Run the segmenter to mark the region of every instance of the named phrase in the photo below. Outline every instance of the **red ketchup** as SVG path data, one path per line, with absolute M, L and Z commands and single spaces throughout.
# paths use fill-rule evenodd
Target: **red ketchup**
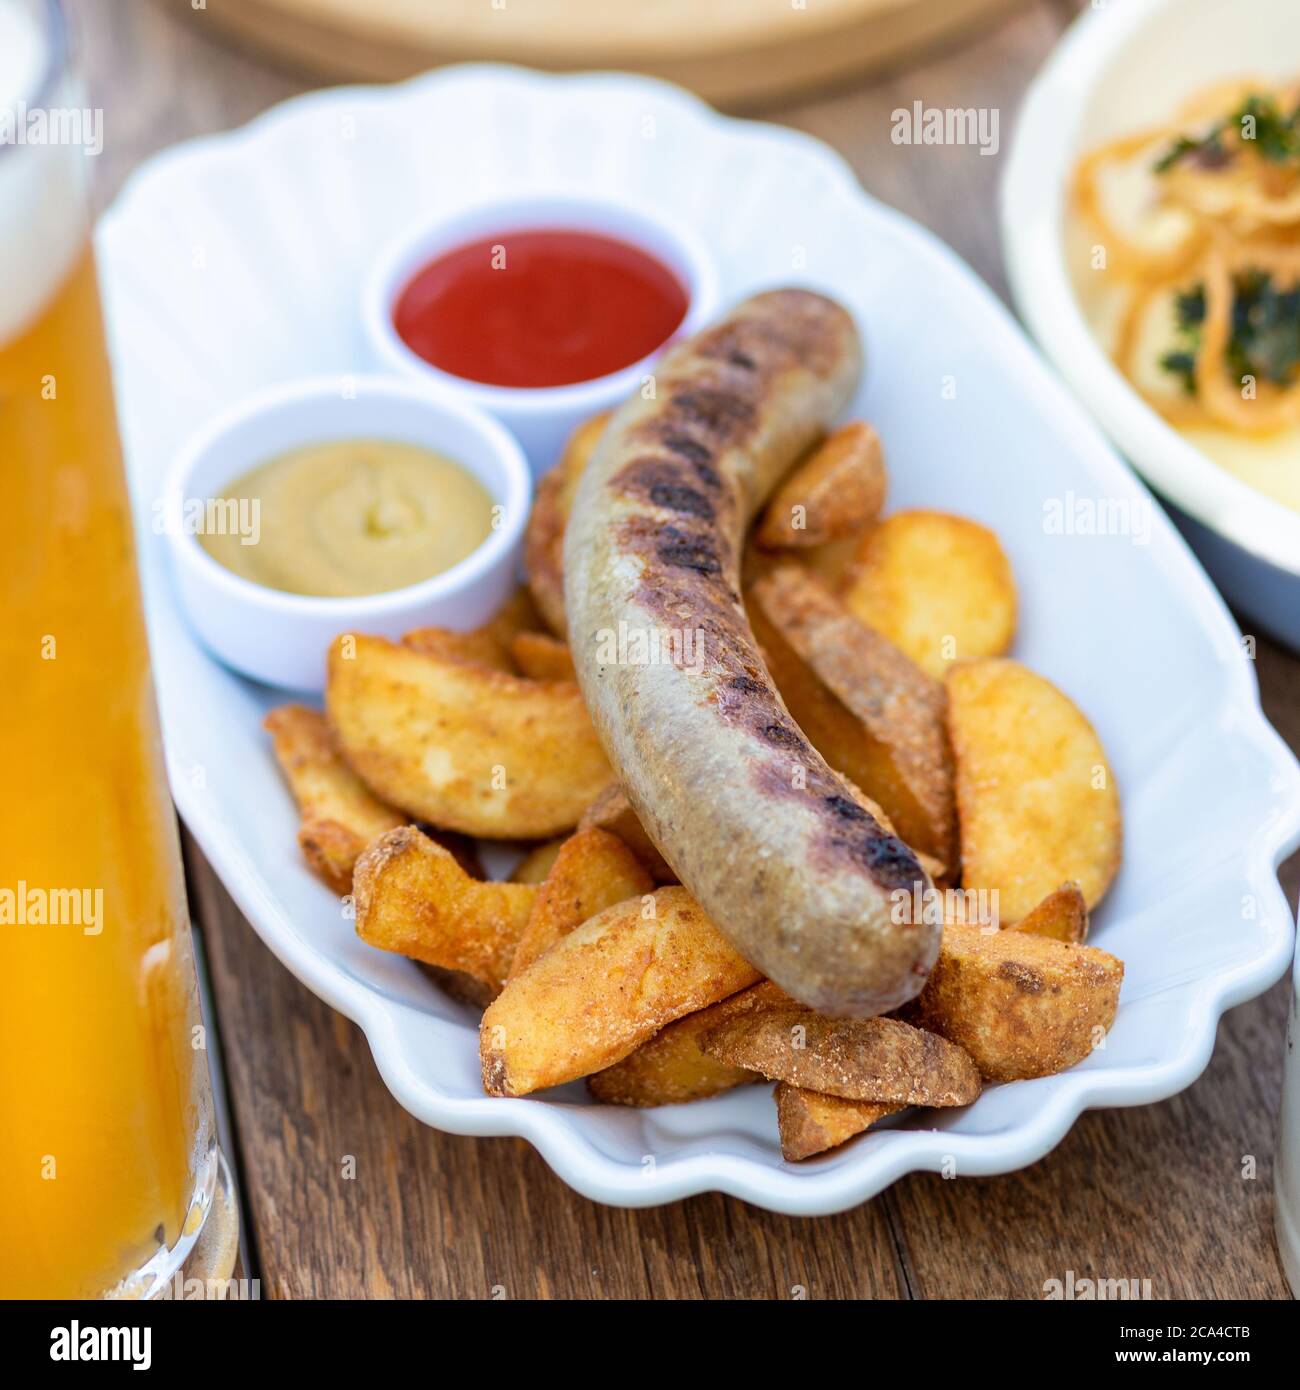
M 633 245 L 597 233 L 539 228 L 487 237 L 443 252 L 416 272 L 399 295 L 393 314 L 395 330 L 411 350 L 442 371 L 480 383 L 516 388 L 541 388 L 588 381 L 626 368 L 661 347 L 681 324 L 689 305 L 686 290 L 667 266 Z

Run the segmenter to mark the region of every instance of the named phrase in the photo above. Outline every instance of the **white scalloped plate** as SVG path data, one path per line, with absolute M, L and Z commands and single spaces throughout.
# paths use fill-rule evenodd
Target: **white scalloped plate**
M 644 1206 L 716 1188 L 786 1213 L 828 1213 L 867 1199 L 903 1173 L 954 1162 L 959 1175 L 1000 1173 L 1035 1160 L 1057 1143 L 1084 1107 L 1152 1102 L 1187 1086 L 1208 1062 L 1220 1013 L 1272 984 L 1288 964 L 1293 925 L 1273 870 L 1300 839 L 1300 768 L 1260 714 L 1252 668 L 1223 605 L 1162 515 L 1153 514 L 1149 539 L 1047 534 L 1043 503 L 1072 496 L 1143 508 L 1149 499 L 983 285 L 933 237 L 864 195 L 843 163 L 814 141 L 782 129 L 724 119 L 672 87 L 613 74 L 555 78 L 491 66 L 448 70 L 398 87 L 335 89 L 293 101 L 237 132 L 187 144 L 150 161 L 129 183 L 98 233 L 124 431 L 142 545 L 146 596 L 172 783 L 182 815 L 237 902 L 270 948 L 307 986 L 364 1028 L 385 1083 L 415 1116 L 454 1133 L 523 1135 L 579 1191 L 606 1202 Z M 199 649 L 176 609 L 150 514 L 160 479 L 183 438 L 207 416 L 254 389 L 298 374 L 358 368 L 357 284 L 369 256 L 397 227 L 437 207 L 505 191 L 592 188 L 662 204 L 691 222 L 718 254 L 728 297 L 791 280 L 825 287 L 854 309 L 868 342 L 869 369 L 855 409 L 878 424 L 890 459 L 894 506 L 935 504 L 977 517 L 1002 535 L 1019 579 L 1023 610 L 1016 654 L 1072 694 L 1095 721 L 1119 774 L 1127 819 L 1126 864 L 1095 922 L 1095 940 L 1127 962 L 1121 1010 L 1104 1048 L 1065 1075 L 990 1089 L 967 1110 L 919 1113 L 802 1166 L 782 1162 L 769 1090 L 755 1087 L 691 1106 L 638 1111 L 590 1105 L 580 1084 L 530 1099 L 488 1100 L 480 1087 L 474 1019 L 407 962 L 365 947 L 294 849 L 295 814 L 258 724 L 274 695 L 228 674 Z

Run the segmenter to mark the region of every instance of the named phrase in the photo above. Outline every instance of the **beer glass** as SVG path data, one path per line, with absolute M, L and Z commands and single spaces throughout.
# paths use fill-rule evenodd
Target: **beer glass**
M 166 786 L 84 189 L 102 124 L 84 108 L 57 0 L 0 0 L 0 671 L 0 1287 L 3 1297 L 147 1296 L 170 1291 L 215 1210 L 227 1221 L 224 1253 L 208 1258 L 207 1271 L 223 1278 L 233 1264 L 229 1179 L 218 1151 L 175 820 Z

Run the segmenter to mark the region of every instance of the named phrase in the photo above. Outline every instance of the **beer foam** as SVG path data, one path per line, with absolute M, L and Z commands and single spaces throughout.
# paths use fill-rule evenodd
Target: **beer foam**
M 4 119 L 4 129 L 16 138 L 0 147 L 0 346 L 18 334 L 39 312 L 65 278 L 87 236 L 84 204 L 85 156 L 80 148 L 66 144 L 26 144 L 15 141 L 28 107 L 39 101 L 65 105 L 73 89 L 65 76 L 50 93 L 40 91 L 50 57 L 49 42 L 32 8 L 18 0 L 0 0 L 0 114 Z

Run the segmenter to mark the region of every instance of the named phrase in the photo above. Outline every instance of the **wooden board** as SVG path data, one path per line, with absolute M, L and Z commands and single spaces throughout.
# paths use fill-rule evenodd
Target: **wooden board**
M 447 62 L 490 60 L 556 70 L 613 68 L 640 71 L 684 85 L 714 103 L 735 109 L 883 68 L 946 38 L 984 26 L 1026 0 L 707 0 L 642 0 L 614 5 L 605 0 L 205 0 L 201 8 L 216 23 L 259 50 L 328 78 L 375 80 L 398 79 Z M 191 10 L 194 0 L 170 0 Z

